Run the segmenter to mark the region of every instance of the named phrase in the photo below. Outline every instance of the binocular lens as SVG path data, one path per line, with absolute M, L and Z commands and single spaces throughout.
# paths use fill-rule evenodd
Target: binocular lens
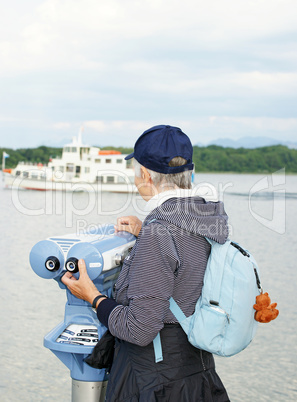
M 78 259 L 74 257 L 71 257 L 66 261 L 65 266 L 66 270 L 72 273 L 75 273 L 79 271 L 78 266 Z
M 51 256 L 46 260 L 45 265 L 46 269 L 52 272 L 56 271 L 58 270 L 60 266 L 60 262 L 59 262 L 58 258 L 54 257 L 55 256 Z

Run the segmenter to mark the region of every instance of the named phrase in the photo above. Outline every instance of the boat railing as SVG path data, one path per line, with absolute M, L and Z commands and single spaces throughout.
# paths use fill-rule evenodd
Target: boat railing
M 39 162 L 40 163 L 35 162 L 31 162 L 21 161 L 17 164 L 22 166 L 26 165 L 27 166 L 36 166 L 40 168 L 41 167 L 48 167 L 48 164 L 44 164 Z

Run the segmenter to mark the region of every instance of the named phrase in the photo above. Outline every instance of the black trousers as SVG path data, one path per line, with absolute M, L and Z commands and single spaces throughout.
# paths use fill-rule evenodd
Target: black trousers
M 227 393 L 220 379 L 215 370 L 214 360 L 212 354 L 194 347 L 188 342 L 187 337 L 182 328 L 177 324 L 166 324 L 160 333 L 163 353 L 163 361 L 155 364 L 155 357 L 152 343 L 147 346 L 142 347 L 120 340 L 116 339 L 114 361 L 111 369 L 106 398 L 106 402 L 151 402 L 155 401 L 162 402 L 194 402 L 198 401 L 209 402 L 225 402 L 229 401 Z

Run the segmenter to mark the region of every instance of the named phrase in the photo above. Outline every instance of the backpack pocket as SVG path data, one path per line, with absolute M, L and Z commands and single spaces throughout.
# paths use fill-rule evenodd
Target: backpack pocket
M 222 350 L 224 347 L 224 338 L 227 327 L 229 323 L 229 316 L 220 306 L 208 304 L 204 304 L 199 307 L 199 313 L 192 315 L 193 321 L 190 330 L 188 333 L 188 338 L 191 344 L 196 347 L 222 356 Z

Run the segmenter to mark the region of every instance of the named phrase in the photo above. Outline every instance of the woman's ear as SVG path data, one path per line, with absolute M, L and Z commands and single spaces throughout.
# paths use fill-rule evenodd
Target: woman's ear
M 152 182 L 151 179 L 150 173 L 148 171 L 145 167 L 141 166 L 141 177 L 145 182 L 146 183 Z

